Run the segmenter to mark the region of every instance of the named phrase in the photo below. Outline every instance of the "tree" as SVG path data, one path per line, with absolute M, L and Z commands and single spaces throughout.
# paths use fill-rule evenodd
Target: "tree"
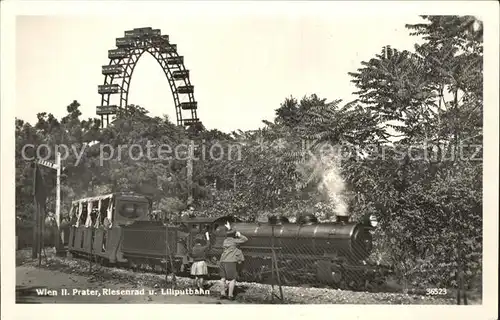
M 359 89 L 360 101 L 378 117 L 379 125 L 393 138 L 399 136 L 399 141 L 392 140 L 384 148 L 385 157 L 369 164 L 356 167 L 356 175 L 367 177 L 355 182 L 354 187 L 363 197 L 364 203 L 375 209 L 381 222 L 380 226 L 386 238 L 392 259 L 403 281 L 451 285 L 456 266 L 465 263 L 466 273 L 472 275 L 480 272 L 481 232 L 481 163 L 466 160 L 472 150 L 467 150 L 464 158 L 456 157 L 464 141 L 480 143 L 482 136 L 482 46 L 479 36 L 471 34 L 463 28 L 466 21 L 470 25 L 470 17 L 423 17 L 429 23 L 408 26 L 413 35 L 422 35 L 427 41 L 413 53 L 391 49 L 386 56 L 378 55 L 355 73 L 351 73 L 354 82 Z M 444 158 L 446 151 L 450 151 L 456 156 Z M 468 239 L 464 246 L 464 236 Z

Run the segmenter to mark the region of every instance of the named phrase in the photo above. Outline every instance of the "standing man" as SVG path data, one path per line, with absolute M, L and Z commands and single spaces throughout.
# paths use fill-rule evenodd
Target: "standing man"
M 44 243 L 44 245 L 54 244 L 54 250 L 56 246 L 56 242 L 58 239 L 58 232 L 57 225 L 54 212 L 53 211 L 49 211 L 46 216 L 45 219 L 44 228 L 46 233 L 44 235 L 44 239 L 41 241 L 45 241 L 45 239 L 49 240 L 49 243 Z
M 188 206 L 181 214 L 181 220 L 194 216 L 194 206 L 192 205 L 188 205 Z

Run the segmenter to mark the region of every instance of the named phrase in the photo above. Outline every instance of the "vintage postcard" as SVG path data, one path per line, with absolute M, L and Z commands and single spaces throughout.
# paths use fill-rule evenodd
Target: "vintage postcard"
M 187 2 L 6 1 L 2 4 L 2 234 L 2 319 L 86 317 L 87 312 L 94 317 L 219 317 L 223 313 L 235 317 L 306 317 L 330 315 L 344 319 L 404 317 L 428 319 L 497 319 L 498 279 L 498 5 L 494 2 L 338 2 L 258 1 Z

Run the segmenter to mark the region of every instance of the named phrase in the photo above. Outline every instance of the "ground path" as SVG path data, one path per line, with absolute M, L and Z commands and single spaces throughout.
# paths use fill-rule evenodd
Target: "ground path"
M 170 293 L 162 295 L 159 288 L 156 290 L 158 294 L 154 295 L 147 294 L 149 289 L 155 289 L 152 287 L 144 287 L 145 291 L 145 295 L 112 295 L 90 296 L 75 295 L 70 294 L 66 296 L 62 295 L 62 289 L 66 289 L 70 293 L 75 289 L 92 289 L 98 292 L 103 292 L 103 289 L 119 290 L 128 289 L 144 289 L 142 288 L 131 288 L 130 284 L 122 283 L 115 281 L 93 281 L 91 278 L 80 275 L 75 275 L 52 270 L 23 265 L 16 268 L 16 302 L 21 303 L 151 303 L 174 304 L 205 304 L 238 303 L 233 301 L 221 300 L 214 296 L 180 295 L 176 296 Z M 40 291 L 44 288 L 48 290 L 54 290 L 59 294 L 56 296 L 51 296 L 41 295 L 37 293 L 36 288 Z

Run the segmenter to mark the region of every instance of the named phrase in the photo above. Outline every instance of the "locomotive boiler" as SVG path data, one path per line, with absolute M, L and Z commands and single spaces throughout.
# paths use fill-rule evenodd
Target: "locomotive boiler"
M 367 258 L 371 252 L 372 246 L 372 237 L 369 228 L 362 224 L 356 223 L 318 223 L 314 216 L 307 216 L 307 222 L 291 223 L 287 222 L 273 223 L 237 223 L 233 224 L 233 228 L 248 237 L 250 239 L 244 244 L 244 248 L 279 248 L 280 255 L 284 257 L 315 256 L 331 256 L 344 257 L 350 261 L 361 261 Z M 219 239 L 223 240 L 221 237 L 225 231 L 224 228 L 219 228 L 216 233 Z M 250 254 L 259 249 L 247 250 Z

